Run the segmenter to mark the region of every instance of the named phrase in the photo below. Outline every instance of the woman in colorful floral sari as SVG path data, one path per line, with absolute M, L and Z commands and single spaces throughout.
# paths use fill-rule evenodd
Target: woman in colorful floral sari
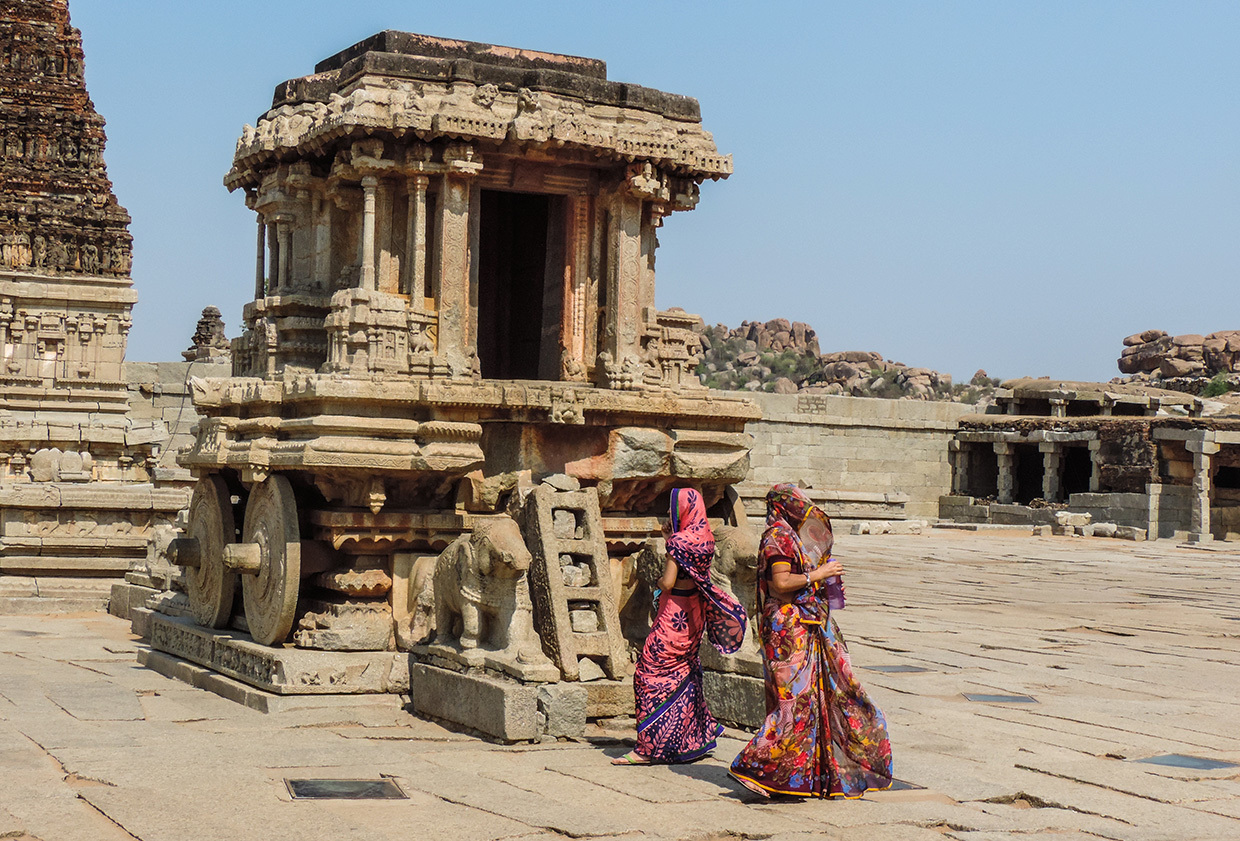
M 845 642 L 829 610 L 825 579 L 842 574 L 843 566 L 829 557 L 833 541 L 829 518 L 794 485 L 777 485 L 767 494 L 767 528 L 762 540 L 758 564 L 759 627 L 764 653 L 767 717 L 762 728 L 731 764 L 731 776 L 760 795 L 829 796 L 859 797 L 867 790 L 888 788 L 892 780 L 891 750 L 883 715 L 868 699 L 853 673 Z
M 669 522 L 665 529 L 668 560 L 662 577 L 655 620 L 636 665 L 634 681 L 639 736 L 634 750 L 614 760 L 613 764 L 639 764 L 693 762 L 712 751 L 723 728 L 710 713 L 705 702 L 699 653 L 703 632 L 722 653 L 733 653 L 740 648 L 748 620 L 741 604 L 711 581 L 710 574 L 715 545 L 700 492 L 692 489 L 672 489 Z

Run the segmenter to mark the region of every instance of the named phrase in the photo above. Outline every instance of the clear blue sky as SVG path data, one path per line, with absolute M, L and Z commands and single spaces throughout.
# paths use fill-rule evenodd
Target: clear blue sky
M 785 317 L 814 325 L 824 351 L 861 349 L 968 378 L 979 366 L 996 376 L 1048 375 L 1062 379 L 1109 379 L 1124 335 L 1153 327 L 1180 334 L 1240 328 L 1240 3 L 1229 2 L 876 2 L 469 2 L 278 0 L 183 3 L 164 0 L 70 0 L 73 21 L 84 33 L 88 87 L 108 126 L 107 163 L 120 200 L 132 214 L 138 303 L 128 358 L 142 360 L 180 358 L 203 306 L 219 305 L 232 336 L 252 287 L 254 223 L 241 198 L 220 186 L 241 127 L 265 111 L 276 83 L 311 72 L 317 60 L 387 28 L 603 58 L 612 78 L 695 96 L 722 152 L 734 154 L 736 175 L 706 187 L 697 211 L 675 214 L 660 232 L 658 300 L 725 323 Z

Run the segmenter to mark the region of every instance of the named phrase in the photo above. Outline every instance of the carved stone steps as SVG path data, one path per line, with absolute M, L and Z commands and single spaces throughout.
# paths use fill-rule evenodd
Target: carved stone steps
M 571 555 L 574 563 L 587 566 L 590 582 L 609 582 L 611 574 L 596 488 L 559 492 L 545 484 L 534 489 L 527 499 L 524 511 L 525 540 L 533 556 L 530 578 L 536 624 L 549 653 L 566 680 L 574 681 L 580 678 L 579 659 L 585 657 L 596 658 L 611 679 L 624 679 L 631 670 L 613 591 L 600 583 L 580 587 L 566 586 L 561 569 L 561 555 Z M 591 621 L 580 631 L 574 631 L 574 619 L 580 619 L 579 613 Z M 571 530 L 564 526 L 569 514 L 573 521 Z M 557 538 L 557 531 L 574 536 Z

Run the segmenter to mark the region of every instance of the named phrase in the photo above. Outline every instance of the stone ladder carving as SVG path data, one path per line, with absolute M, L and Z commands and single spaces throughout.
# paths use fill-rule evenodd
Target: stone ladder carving
M 611 578 L 610 563 L 605 543 L 597 489 L 558 492 L 545 484 L 532 490 L 526 502 L 524 512 L 526 542 L 533 554 L 530 582 L 539 634 L 565 679 L 575 681 L 580 677 L 580 658 L 597 659 L 610 679 L 622 679 L 629 673 L 629 662 Z

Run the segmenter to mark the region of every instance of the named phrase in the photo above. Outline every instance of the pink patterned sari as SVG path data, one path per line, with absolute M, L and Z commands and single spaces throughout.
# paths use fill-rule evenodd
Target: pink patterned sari
M 829 612 L 825 584 L 820 582 L 796 592 L 789 605 L 769 596 L 769 569 L 774 562 L 790 563 L 793 573 L 804 574 L 829 558 L 832 543 L 829 518 L 793 485 L 776 485 L 767 496 L 768 514 L 758 565 L 760 629 L 764 653 L 767 717 L 762 727 L 731 764 L 732 775 L 775 794 L 858 797 L 868 790 L 889 788 L 892 781 L 892 757 L 884 716 L 869 700 L 853 673 L 845 641 Z M 799 532 L 811 518 L 826 529 L 825 555 L 814 557 L 805 551 Z
M 700 647 L 704 632 L 719 650 L 730 653 L 740 648 L 747 619 L 741 604 L 709 580 L 714 544 L 701 495 L 694 489 L 673 489 L 671 507 L 673 535 L 667 541 L 668 554 L 677 564 L 679 575 L 692 579 L 697 587 L 661 593 L 656 616 L 636 666 L 634 680 L 639 736 L 634 752 L 654 762 L 670 763 L 694 761 L 712 751 L 723 728 L 708 711 L 703 692 Z

